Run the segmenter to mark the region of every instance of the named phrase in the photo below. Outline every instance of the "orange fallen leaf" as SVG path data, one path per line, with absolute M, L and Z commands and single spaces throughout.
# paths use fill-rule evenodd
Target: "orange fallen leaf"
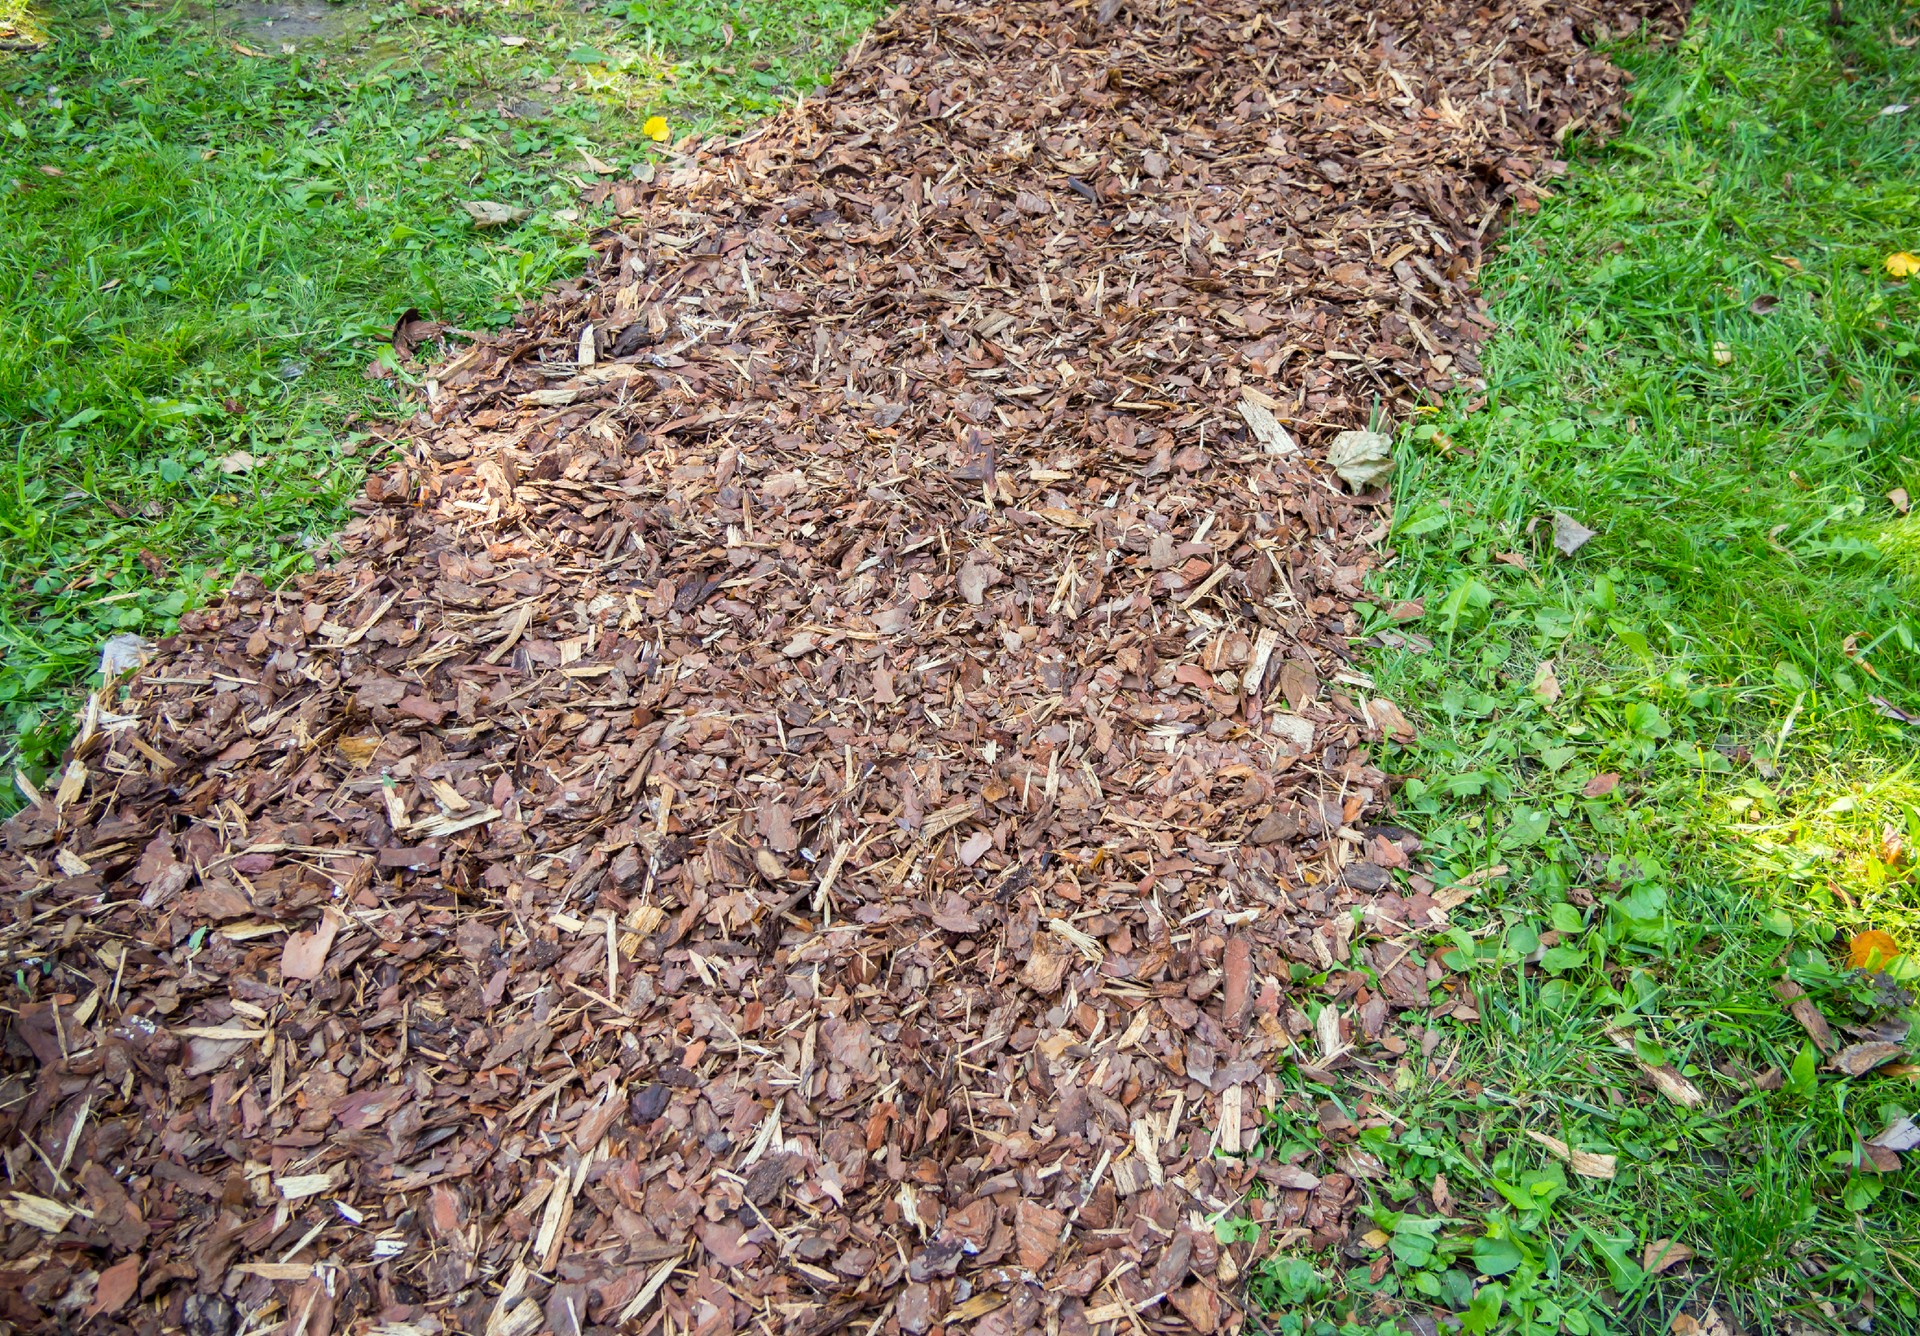
M 1616 789 L 1620 780 L 1619 774 L 1612 772 L 1604 772 L 1593 777 L 1582 789 L 1583 796 L 1590 798 L 1604 797 Z
M 1883 970 L 1901 954 L 1898 944 L 1888 933 L 1877 929 L 1869 929 L 1854 935 L 1850 942 L 1847 961 L 1849 967 L 1874 972 Z

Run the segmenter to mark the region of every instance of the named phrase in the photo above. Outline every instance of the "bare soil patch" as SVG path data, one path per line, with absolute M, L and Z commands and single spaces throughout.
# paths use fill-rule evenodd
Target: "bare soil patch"
M 261 42 L 298 45 L 327 39 L 336 36 L 345 30 L 354 14 L 354 8 L 345 3 L 326 0 L 242 0 L 238 3 L 220 7 L 220 15 L 238 30 Z

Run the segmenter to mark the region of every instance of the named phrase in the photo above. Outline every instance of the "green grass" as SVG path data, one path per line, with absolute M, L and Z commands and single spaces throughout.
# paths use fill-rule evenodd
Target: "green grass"
M 103 639 L 122 630 L 159 635 L 206 590 L 243 568 L 276 579 L 305 566 L 338 522 L 369 455 L 411 414 L 414 375 L 382 342 L 409 307 L 465 330 L 498 325 L 551 282 L 579 271 L 594 218 L 579 198 L 596 174 L 582 151 L 622 174 L 663 151 L 640 132 L 648 115 L 666 115 L 674 136 L 732 126 L 816 85 L 880 7 L 871 0 L 575 7 L 550 0 L 338 7 L 339 34 L 287 45 L 230 12 L 59 2 L 17 22 L 48 40 L 43 50 L 0 54 L 0 438 L 0 732 L 23 736 L 29 769 L 57 757 L 72 689 L 92 671 Z M 517 226 L 480 230 L 459 205 L 481 198 L 528 211 Z M 365 373 L 384 357 L 383 380 Z
M 1489 391 L 1457 398 L 1403 433 L 1394 546 L 1376 606 L 1422 597 L 1427 613 L 1404 627 L 1368 610 L 1379 689 L 1420 720 L 1423 738 L 1383 759 L 1406 775 L 1400 813 L 1449 877 L 1503 864 L 1440 943 L 1474 988 L 1481 1020 L 1436 1019 L 1438 1047 L 1389 1071 L 1359 1144 L 1382 1162 L 1360 1255 L 1274 1258 L 1253 1276 L 1281 1331 L 1388 1328 L 1417 1305 L 1455 1311 L 1468 1331 L 1664 1331 L 1679 1306 L 1716 1304 L 1759 1331 L 1875 1318 L 1879 1331 L 1919 1325 L 1920 1211 L 1909 1176 L 1857 1173 L 1858 1140 L 1920 1104 L 1908 1081 L 1821 1071 L 1769 985 L 1790 973 L 1836 1023 L 1872 1021 L 1889 1007 L 1842 959 L 1848 934 L 1875 926 L 1920 949 L 1920 785 L 1913 776 L 1916 696 L 1920 521 L 1899 518 L 1886 493 L 1920 494 L 1915 288 L 1882 271 L 1888 252 L 1920 250 L 1919 111 L 1881 115 L 1916 86 L 1915 18 L 1891 0 L 1850 0 L 1836 30 L 1823 0 L 1712 0 L 1678 49 L 1620 53 L 1640 76 L 1630 130 L 1578 162 L 1562 196 L 1516 226 L 1485 276 L 1506 331 L 1487 352 Z M 645 116 L 667 114 L 677 135 L 759 115 L 819 77 L 877 9 L 872 3 L 636 4 L 586 11 L 549 1 L 345 8 L 342 34 L 286 52 L 255 28 L 166 8 L 62 4 L 1 16 L 48 46 L 0 56 L 0 424 L 12 473 L 0 487 L 0 706 L 41 763 L 59 744 L 54 718 L 110 633 L 159 633 L 209 586 L 241 567 L 281 576 L 310 561 L 380 440 L 403 425 L 412 375 L 380 341 L 409 307 L 469 329 L 496 324 L 583 258 L 585 152 L 624 171 L 658 151 L 639 132 Z M 1710 1101 L 1691 1112 L 1651 1095 L 1605 1025 L 1630 1033 L 1638 1057 L 1679 1067 Z M 1321 1148 L 1313 1110 L 1328 1095 L 1294 1071 L 1276 1145 Z M 1526 1130 L 1618 1157 L 1612 1181 L 1569 1175 Z M 517 227 L 478 231 L 458 206 L 474 198 L 527 209 Z M 1695 1248 L 1700 1261 L 1648 1277 L 1642 1249 L 1666 1237 Z M 1571 559 L 1551 549 L 1556 510 L 1599 533 Z M 1434 1174 L 1450 1181 L 1451 1213 L 1433 1210 Z M 1748 1077 L 1773 1068 L 1781 1089 L 1754 1090 Z
M 1895 1075 L 1846 1079 L 1824 1068 L 1770 986 L 1784 974 L 1803 985 L 1835 1027 L 1904 1014 L 1844 961 L 1850 934 L 1875 927 L 1920 948 L 1920 790 L 1913 764 L 1920 729 L 1888 715 L 1920 712 L 1920 530 L 1887 499 L 1896 488 L 1920 496 L 1920 286 L 1887 275 L 1889 253 L 1920 250 L 1920 110 L 1892 111 L 1920 82 L 1915 10 L 1881 0 L 1850 0 L 1836 29 L 1824 0 L 1708 0 L 1678 47 L 1617 53 L 1638 76 L 1629 129 L 1578 159 L 1561 197 L 1513 227 L 1484 275 L 1503 329 L 1486 354 L 1488 391 L 1461 395 L 1402 431 L 1391 562 L 1367 611 L 1377 689 L 1417 719 L 1423 736 L 1382 761 L 1407 777 L 1397 813 L 1447 879 L 1504 864 L 1435 944 L 1471 980 L 1481 1020 L 1445 1019 L 1431 1062 L 1407 1061 L 1361 1139 L 1387 1173 L 1370 1190 L 1382 1246 L 1350 1256 L 1276 1258 L 1255 1277 L 1281 1331 L 1400 1330 L 1397 1312 L 1427 1304 L 1455 1314 L 1470 1332 L 1667 1331 L 1674 1313 L 1715 1307 L 1757 1331 L 1832 1330 L 1874 1315 L 1876 1331 L 1920 1330 L 1920 1204 L 1911 1175 L 1861 1172 L 1859 1141 L 1920 1106 L 1920 1087 Z M 1325 1149 L 1312 1110 L 1330 1094 L 1293 1075 L 1295 1099 L 1271 1134 L 1284 1147 Z M 1658 1097 L 1639 1076 L 1634 1057 L 1679 1068 L 1708 1098 L 1694 1111 Z M 1526 1130 L 1618 1158 L 1612 1181 L 1569 1174 Z M 1699 1260 L 1650 1277 L 1643 1249 L 1660 1238 L 1688 1244 Z M 1571 558 L 1553 549 L 1556 511 L 1598 532 Z M 1451 1184 L 1452 1218 L 1435 1223 L 1434 1173 Z M 1399 626 L 1381 610 L 1423 598 L 1424 617 Z M 1632 1057 L 1606 1037 L 1609 1024 L 1631 1036 Z M 1771 1068 L 1781 1089 L 1753 1086 Z

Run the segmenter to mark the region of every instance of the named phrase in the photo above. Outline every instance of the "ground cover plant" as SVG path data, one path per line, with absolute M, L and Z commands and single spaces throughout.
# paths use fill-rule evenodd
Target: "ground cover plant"
M 1420 833 L 1441 882 L 1483 878 L 1440 947 L 1472 973 L 1478 1020 L 1437 1022 L 1428 1059 L 1372 1092 L 1372 1120 L 1353 1113 L 1354 1092 L 1298 1079 L 1295 1106 L 1271 1132 L 1280 1145 L 1323 1145 L 1316 1109 L 1341 1100 L 1377 1164 L 1375 1234 L 1343 1254 L 1276 1259 L 1260 1278 L 1278 1331 L 1405 1330 L 1392 1308 L 1431 1302 L 1472 1332 L 1908 1330 L 1916 1323 L 1920 1202 L 1899 1158 L 1866 1145 L 1920 1106 L 1912 1064 L 1835 1071 L 1831 1051 L 1863 1041 L 1904 1043 L 1904 1002 L 1885 973 L 1909 982 L 1919 934 L 1915 563 L 1909 499 L 1920 483 L 1920 305 L 1904 253 L 1916 249 L 1916 26 L 1910 6 L 1711 2 L 1695 8 L 1683 42 L 1616 53 L 1639 77 L 1623 135 L 1580 154 L 1558 198 L 1514 222 L 1484 274 L 1502 330 L 1486 349 L 1486 391 L 1460 394 L 1402 431 L 1392 543 L 1400 555 L 1375 586 L 1376 686 L 1416 719 L 1422 736 L 1382 761 L 1405 776 L 1396 820 Z M 1827 1052 L 1790 1013 L 1781 985 L 1805 992 L 1832 1027 Z M 1680 1076 L 1689 1108 L 1648 1080 L 1648 1066 Z
M 366 462 L 416 409 L 421 361 L 401 360 L 384 341 L 406 312 L 459 329 L 486 330 L 586 262 L 585 240 L 599 213 L 581 200 L 593 183 L 627 178 L 689 135 L 735 126 L 816 85 L 877 10 L 877 5 L 575 6 L 534 0 L 438 5 L 91 6 L 60 1 L 1 20 L 0 125 L 7 166 L 0 189 L 0 432 L 7 467 L 0 507 L 0 712 L 31 777 L 59 754 L 76 686 L 114 633 L 163 634 L 184 609 L 242 569 L 276 580 L 305 567 L 339 523 Z

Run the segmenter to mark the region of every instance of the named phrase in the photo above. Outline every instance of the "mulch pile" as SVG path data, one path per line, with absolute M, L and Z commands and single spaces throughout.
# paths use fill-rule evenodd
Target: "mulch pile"
M 9 969 L 0 1319 L 148 1333 L 529 1332 L 1066 1333 L 1237 1328 L 1249 1262 L 1278 1246 L 1339 1244 L 1380 1166 L 1353 1138 L 1379 1122 L 1368 1089 L 1428 1055 L 1401 1013 L 1474 1013 L 1419 941 L 1470 888 L 1436 888 L 1409 866 L 1413 837 L 1373 821 L 1388 786 L 1369 749 L 1408 723 L 1350 662 L 1389 498 L 1358 437 L 1358 494 L 1329 467 L 1330 436 L 1472 375 L 1488 322 L 1469 286 L 1496 210 L 1539 200 L 1564 131 L 1612 124 L 1623 77 L 1574 40 L 1590 11 L 1530 5 L 1077 4 L 915 5 L 879 25 L 828 92 L 746 141 L 687 154 L 653 181 L 620 184 L 592 273 L 437 370 L 405 462 L 373 477 L 333 564 L 277 593 L 244 579 L 87 710 L 65 775 L 5 827 Z M 1323 1155 L 1280 1164 L 1257 1148 L 1285 1061 L 1351 1095 L 1319 1110 Z M 1222 1246 L 1212 1222 L 1251 1214 L 1261 1240 Z

